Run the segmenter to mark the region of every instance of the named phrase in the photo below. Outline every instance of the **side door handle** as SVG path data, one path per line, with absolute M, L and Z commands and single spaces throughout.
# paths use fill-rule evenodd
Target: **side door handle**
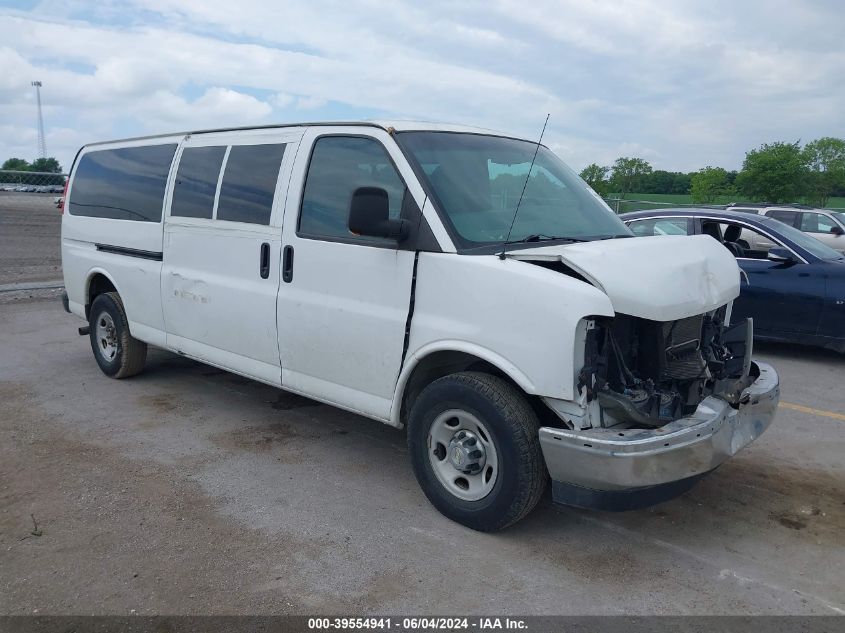
M 282 277 L 284 282 L 289 283 L 292 281 L 293 277 L 294 251 L 293 246 L 288 245 L 284 247 L 283 256 Z
M 269 277 L 270 267 L 270 244 L 265 242 L 261 244 L 260 253 L 260 274 L 261 278 L 266 279 Z

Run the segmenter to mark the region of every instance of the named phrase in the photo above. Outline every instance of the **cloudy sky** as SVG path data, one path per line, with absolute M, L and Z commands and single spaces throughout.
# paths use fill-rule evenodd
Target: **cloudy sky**
M 310 0 L 298 2 L 262 0 L 101 0 L 97 2 L 0 0 L 0 162 L 9 156 L 36 157 L 34 80 L 42 80 L 47 149 L 68 168 L 77 148 L 87 142 L 135 135 L 220 126 L 359 118 L 408 118 L 466 123 L 536 137 L 546 113 L 552 113 L 546 142 L 576 170 L 593 161 L 607 165 L 620 155 L 641 156 L 663 170 L 693 170 L 709 164 L 739 168 L 746 150 L 765 142 L 845 135 L 845 11 L 840 0 L 711 0 L 699 2 L 676 0 L 491 0 L 407 2 Z

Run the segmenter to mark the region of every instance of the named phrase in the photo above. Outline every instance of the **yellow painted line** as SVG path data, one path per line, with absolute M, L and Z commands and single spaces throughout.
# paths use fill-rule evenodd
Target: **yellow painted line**
M 802 405 L 785 402 L 780 402 L 779 406 L 783 408 L 789 409 L 801 412 L 830 418 L 842 421 L 845 421 L 845 414 L 838 413 L 809 407 Z

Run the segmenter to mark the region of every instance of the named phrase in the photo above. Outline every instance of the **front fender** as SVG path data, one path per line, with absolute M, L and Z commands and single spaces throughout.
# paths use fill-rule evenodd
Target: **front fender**
M 527 393 L 567 400 L 575 398 L 576 348 L 579 324 L 588 316 L 614 316 L 613 308 L 607 295 L 589 283 L 558 271 L 530 263 L 484 255 L 473 256 L 443 253 L 421 253 L 418 262 L 417 278 L 407 357 L 397 382 L 396 398 L 391 412 L 395 420 L 399 413 L 402 392 L 413 368 L 426 356 L 437 351 L 457 351 L 472 354 L 495 365 Z
M 529 378 L 512 362 L 492 350 L 470 342 L 452 339 L 445 339 L 427 344 L 407 357 L 400 373 L 394 395 L 391 411 L 391 423 L 400 427 L 401 406 L 407 384 L 414 371 L 425 359 L 438 352 L 459 352 L 468 354 L 491 364 L 501 371 L 517 384 L 525 392 L 531 394 L 536 393 L 535 387 Z

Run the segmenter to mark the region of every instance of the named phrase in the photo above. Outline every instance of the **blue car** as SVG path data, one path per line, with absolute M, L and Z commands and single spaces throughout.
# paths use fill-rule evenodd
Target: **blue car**
M 628 213 L 620 216 L 636 236 L 707 234 L 718 240 L 735 255 L 742 272 L 740 297 L 734 302 L 732 320 L 753 317 L 755 339 L 815 345 L 845 353 L 845 256 L 793 227 L 769 217 L 732 211 L 686 208 Z

